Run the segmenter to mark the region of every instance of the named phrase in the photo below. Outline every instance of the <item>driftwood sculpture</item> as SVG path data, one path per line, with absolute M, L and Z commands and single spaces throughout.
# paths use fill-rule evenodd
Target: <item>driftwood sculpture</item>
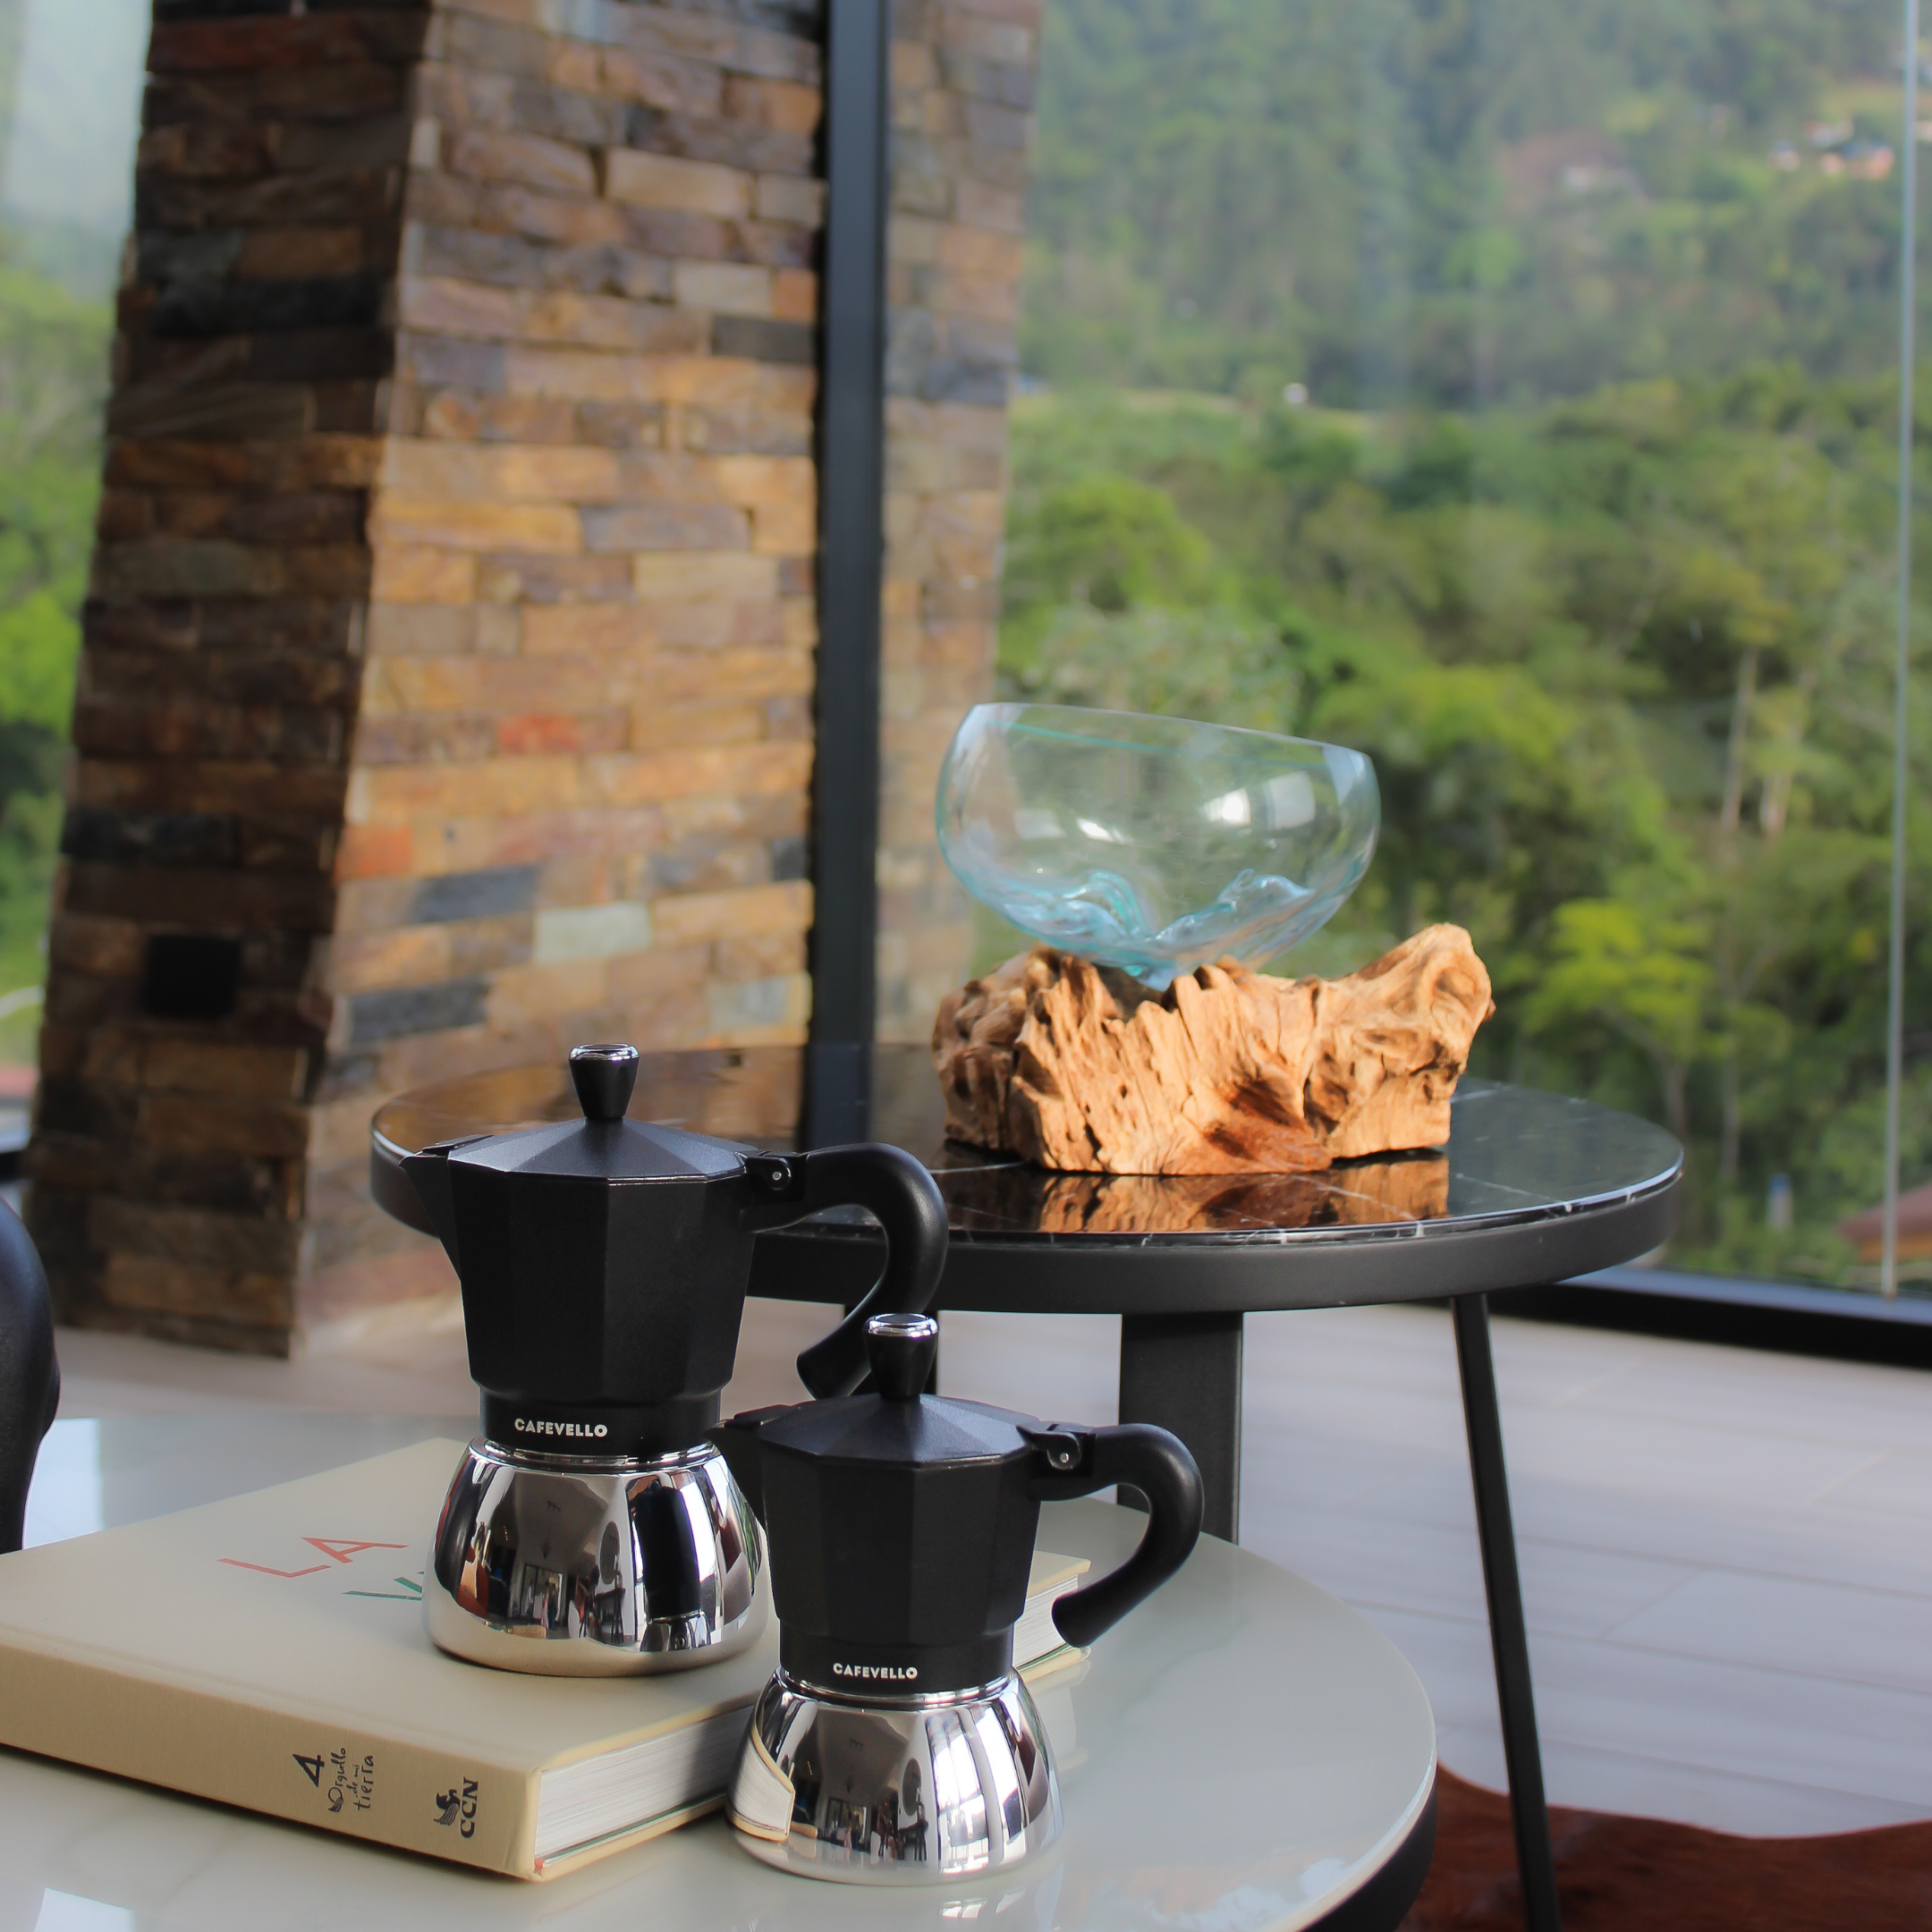
M 1449 1103 L 1479 1026 L 1494 1011 L 1489 978 L 1463 928 L 1445 924 L 1428 928 L 1343 979 L 1289 981 L 1257 974 L 1231 961 L 1199 968 L 1157 995 L 1123 973 L 1042 945 L 945 997 L 931 1046 L 945 1095 L 950 1137 L 1013 1152 L 1048 1168 L 1129 1175 L 1317 1172 L 1340 1158 L 1439 1146 L 1449 1135 Z

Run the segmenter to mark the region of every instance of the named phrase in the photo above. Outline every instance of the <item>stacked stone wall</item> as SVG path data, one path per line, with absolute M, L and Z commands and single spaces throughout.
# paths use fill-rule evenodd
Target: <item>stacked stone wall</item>
M 806 1030 L 815 583 L 822 0 L 439 0 L 419 4 L 158 0 L 64 835 L 30 1208 L 66 1318 L 271 1352 L 319 1323 L 451 1285 L 441 1252 L 375 1212 L 364 1181 L 369 1115 L 397 1089 L 616 1035 L 648 1047 L 801 1041 Z M 1035 8 L 1013 0 L 913 0 L 896 14 L 880 1030 L 915 1036 L 965 962 L 968 928 L 931 845 L 931 784 L 946 736 L 989 678 Z
M 330 1086 L 311 1144 L 316 1305 L 367 1296 L 394 1232 L 366 1211 L 361 1180 L 369 1112 L 386 1095 L 448 1072 L 562 1055 L 577 1038 L 617 1036 L 646 1047 L 801 1041 L 809 1015 L 808 846 L 815 619 L 818 127 L 822 110 L 819 8 L 809 4 L 700 10 L 631 4 L 560 7 L 547 0 L 464 0 L 441 9 L 417 80 L 396 318 L 396 366 L 369 536 L 374 561 L 365 671 L 326 983 L 334 1003 Z M 390 1286 L 409 1292 L 439 1263 L 397 1247 Z
M 193 6 L 162 4 L 153 36 L 128 270 L 121 295 L 106 473 L 73 726 L 74 762 L 53 918 L 30 1216 L 65 1317 L 252 1348 L 284 1346 L 309 1250 L 305 1186 L 314 1102 L 328 1082 L 329 1003 L 323 987 L 373 563 L 365 530 L 394 352 L 385 313 L 400 246 L 412 75 L 432 19 L 421 6 L 284 17 L 195 18 Z M 178 957 L 154 988 L 155 941 L 213 941 Z

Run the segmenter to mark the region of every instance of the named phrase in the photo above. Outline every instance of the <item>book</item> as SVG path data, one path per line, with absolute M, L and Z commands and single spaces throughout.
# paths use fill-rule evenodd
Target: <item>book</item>
M 1030 1686 L 1040 1678 L 1085 1657 L 1087 1651 L 1065 1645 L 1052 1620 L 1052 1607 L 1063 1597 L 1076 1589 L 1091 1566 L 1088 1559 L 1065 1557 L 1036 1549 L 1032 1561 L 1024 1610 L 1014 1627 L 1013 1651 L 1015 1665 Z
M 462 1445 L 444 1439 L 191 1511 L 0 1556 L 0 1744 L 413 1852 L 524 1878 L 551 1878 L 720 1807 L 753 1700 L 777 1663 L 776 1623 L 741 1655 L 695 1670 L 615 1680 L 525 1676 L 451 1658 L 431 1645 L 419 1617 L 424 1551 Z M 1030 1680 L 1075 1659 L 1051 1623 L 1050 1604 L 1078 1582 L 1086 1563 L 1037 1552 L 1014 1655 Z

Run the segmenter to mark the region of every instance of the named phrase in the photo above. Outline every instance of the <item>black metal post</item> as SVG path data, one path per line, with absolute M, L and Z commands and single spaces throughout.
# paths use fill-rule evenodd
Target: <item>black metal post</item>
M 810 951 L 813 993 L 812 1042 L 823 1049 L 815 1093 L 829 1097 L 850 1089 L 873 1035 L 876 1003 L 877 852 L 879 807 L 881 584 L 884 548 L 884 380 L 890 7 L 886 0 L 836 0 L 828 6 L 825 140 L 826 203 L 822 280 L 820 391 L 818 445 L 820 505 L 818 572 L 819 630 L 812 869 L 816 909 Z M 831 1063 L 843 1057 L 855 1063 L 843 1079 Z
M 813 1041 L 806 1050 L 799 1138 L 799 1146 L 809 1148 L 828 1148 L 868 1140 L 871 1138 L 873 1055 L 869 1041 Z
M 1535 1712 L 1527 1634 L 1511 1512 L 1486 1296 L 1477 1293 L 1452 1298 L 1453 1312 L 1514 1835 L 1528 1932 L 1560 1932 L 1560 1911 Z
M 1205 1495 L 1204 1530 L 1230 1542 L 1238 1540 L 1244 1318 L 1241 1313 L 1123 1316 L 1120 1351 L 1119 1419 L 1151 1423 L 1169 1429 L 1185 1444 L 1199 1466 Z

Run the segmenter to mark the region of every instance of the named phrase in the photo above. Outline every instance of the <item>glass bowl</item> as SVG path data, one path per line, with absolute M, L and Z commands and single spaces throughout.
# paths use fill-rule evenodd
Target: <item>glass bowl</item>
M 1373 766 L 1364 754 L 1333 745 L 1181 719 L 1038 705 L 979 705 L 962 723 L 944 763 L 936 802 L 939 843 L 949 867 L 970 894 L 1036 937 L 1125 970 L 1154 987 L 1165 987 L 1176 973 L 1225 956 L 1258 967 L 1316 930 L 1335 912 L 1363 877 L 1377 840 L 1380 804 Z

